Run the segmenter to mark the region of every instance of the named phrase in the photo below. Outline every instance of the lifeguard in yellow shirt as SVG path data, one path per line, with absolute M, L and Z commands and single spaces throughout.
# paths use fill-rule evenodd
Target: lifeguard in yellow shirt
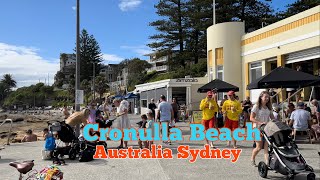
M 224 126 L 225 128 L 229 128 L 232 131 L 239 127 L 239 116 L 242 112 L 242 108 L 240 102 L 235 99 L 235 93 L 234 91 L 230 91 L 226 94 L 228 95 L 228 100 L 227 100 L 223 103 L 222 110 L 224 117 L 224 121 L 225 125 Z M 234 144 L 234 148 L 237 148 L 236 143 L 237 142 L 233 139 Z M 230 142 L 228 142 L 229 147 L 230 146 Z
M 203 99 L 202 100 L 200 104 L 200 110 L 202 110 L 202 124 L 206 130 L 210 128 L 213 128 L 215 123 L 215 115 L 218 111 L 218 106 L 214 96 L 214 94 L 212 91 L 208 91 L 207 93 L 207 97 Z M 209 144 L 209 142 L 207 139 L 207 144 Z M 213 147 L 213 145 L 211 142 L 211 147 Z

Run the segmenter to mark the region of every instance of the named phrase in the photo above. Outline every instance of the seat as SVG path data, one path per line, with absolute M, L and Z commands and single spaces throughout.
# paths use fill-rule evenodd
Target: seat
M 20 173 L 25 174 L 27 173 L 33 168 L 34 164 L 33 160 L 31 161 L 25 161 L 21 163 L 19 162 L 13 162 L 9 163 L 9 165 L 16 168 Z
M 278 151 L 282 156 L 290 158 L 299 157 L 300 155 L 297 150 L 293 147 L 287 146 L 279 146 L 281 147 L 275 146 Z

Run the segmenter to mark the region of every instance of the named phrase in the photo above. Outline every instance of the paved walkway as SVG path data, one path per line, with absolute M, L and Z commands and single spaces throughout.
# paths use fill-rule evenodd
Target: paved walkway
M 89 162 L 81 163 L 76 160 L 66 160 L 67 165 L 60 167 L 64 173 L 64 177 L 68 180 L 89 179 L 131 179 L 129 180 L 146 179 L 164 180 L 171 179 L 195 179 L 242 180 L 252 180 L 261 179 L 258 174 L 257 168 L 251 166 L 249 161 L 252 149 L 252 143 L 246 142 L 239 142 L 239 148 L 243 149 L 237 163 L 233 164 L 229 160 L 215 159 L 199 159 L 194 163 L 189 163 L 188 159 L 177 159 L 175 152 L 173 159 L 100 159 Z M 39 170 L 47 165 L 51 164 L 51 161 L 47 161 L 41 160 L 41 150 L 44 142 L 32 142 L 34 143 L 14 144 L 8 146 L 0 152 L 2 159 L 0 159 L 0 180 L 13 179 L 17 179 L 19 174 L 16 170 L 7 164 L 12 161 L 19 161 L 35 159 L 35 169 Z M 320 158 L 317 153 L 320 144 L 309 144 L 299 144 L 300 151 L 306 160 L 315 170 L 315 171 L 318 180 L 320 176 Z M 170 145 L 164 145 L 164 147 L 171 148 L 174 153 L 178 145 L 189 145 L 193 148 L 203 148 L 202 142 L 177 142 Z M 177 124 L 182 130 L 186 140 L 190 135 L 188 124 L 183 122 Z M 268 179 L 279 179 L 285 177 L 280 174 L 269 172 Z M 119 146 L 119 142 L 107 142 L 110 148 Z M 226 148 L 225 142 L 216 142 L 217 147 L 222 148 Z M 263 156 L 262 151 L 258 156 L 256 162 L 262 161 Z M 305 175 L 298 175 L 296 179 L 301 180 L 307 179 Z M 139 116 L 132 116 L 134 124 L 138 121 Z M 131 142 L 129 145 L 137 148 L 137 142 Z

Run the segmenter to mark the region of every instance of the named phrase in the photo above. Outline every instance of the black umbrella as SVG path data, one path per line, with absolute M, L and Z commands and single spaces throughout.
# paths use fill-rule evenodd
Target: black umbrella
M 270 73 L 263 76 L 250 83 L 247 87 L 248 90 L 253 89 L 278 88 L 300 88 L 309 86 L 313 83 L 317 81 L 320 81 L 320 77 L 292 69 L 284 67 L 279 67 L 270 72 Z
M 227 92 L 232 90 L 233 91 L 238 92 L 239 90 L 239 88 L 238 87 L 221 80 L 217 79 L 215 79 L 208 83 L 198 89 L 199 94 L 200 93 L 204 93 L 211 90 L 216 90 L 218 92 Z

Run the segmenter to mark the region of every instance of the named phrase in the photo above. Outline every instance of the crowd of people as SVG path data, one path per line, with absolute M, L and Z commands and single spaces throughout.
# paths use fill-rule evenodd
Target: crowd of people
M 207 92 L 207 96 L 200 102 L 200 109 L 202 112 L 202 123 L 206 130 L 210 128 L 219 128 L 218 125 L 219 117 L 222 117 L 223 127 L 228 128 L 232 131 L 237 128 L 241 127 L 245 128 L 247 122 L 252 122 L 255 127 L 259 128 L 261 125 L 266 124 L 270 121 L 281 121 L 293 128 L 292 134 L 295 139 L 297 132 L 305 131 L 310 134 L 310 141 L 318 139 L 318 135 L 320 132 L 320 122 L 319 115 L 320 109 L 319 102 L 315 99 L 311 102 L 312 108 L 308 106 L 302 101 L 297 102 L 296 106 L 290 102 L 286 110 L 281 113 L 280 106 L 276 103 L 272 103 L 272 97 L 268 91 L 262 91 L 255 105 L 250 101 L 250 97 L 246 97 L 245 101 L 239 101 L 234 91 L 229 91 L 224 97 L 219 106 L 217 102 L 217 92 L 214 90 Z M 264 149 L 265 160 L 268 161 L 268 144 L 262 137 L 262 141 L 256 141 L 252 152 L 251 161 L 252 165 L 256 167 L 255 158 L 261 149 Z M 237 148 L 236 141 L 232 139 L 233 143 L 233 148 Z M 210 147 L 215 148 L 211 141 Z M 228 142 L 228 146 L 230 146 L 230 142 Z M 208 140 L 206 143 L 209 144 Z

